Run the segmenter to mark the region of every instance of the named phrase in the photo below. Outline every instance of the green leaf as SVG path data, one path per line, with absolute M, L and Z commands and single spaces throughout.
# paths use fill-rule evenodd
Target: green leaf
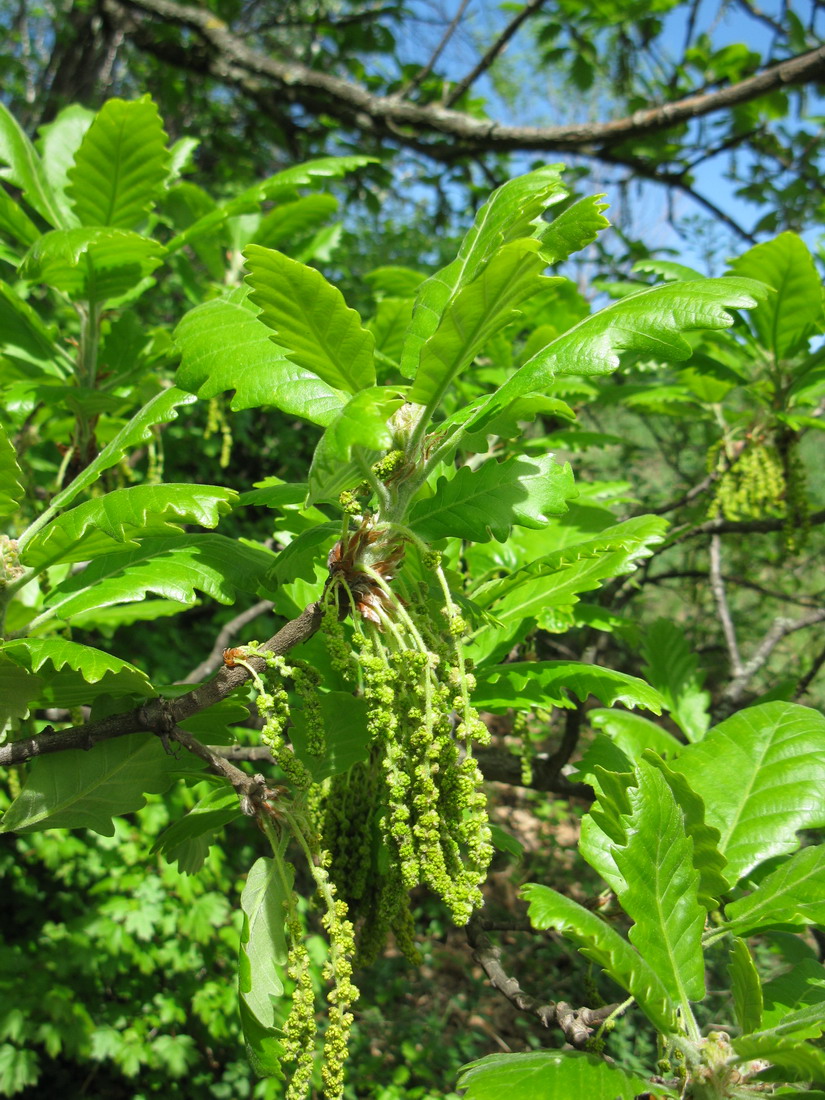
M 467 1090 L 462 1094 L 466 1100 L 532 1100 L 555 1097 L 585 1097 L 589 1100 L 632 1100 L 641 1093 L 649 1090 L 650 1082 L 615 1065 L 610 1065 L 593 1054 L 577 1051 L 535 1051 L 521 1054 L 494 1054 L 463 1066 L 457 1087 Z M 660 1095 L 677 1096 L 672 1090 L 656 1085 L 656 1090 Z
M 789 970 L 763 985 L 764 1010 L 762 1024 L 763 1030 L 785 1029 L 786 1033 L 794 1030 L 800 1038 L 817 1036 L 824 1030 L 825 1012 L 825 969 L 820 962 L 812 958 L 800 960 Z
M 492 537 L 501 542 L 507 541 L 513 524 L 536 530 L 546 525 L 549 514 L 560 514 L 566 511 L 566 500 L 575 495 L 573 476 L 569 464 L 559 465 L 550 453 L 536 458 L 513 456 L 500 463 L 490 459 L 477 468 L 462 466 L 451 480 L 441 477 L 432 496 L 415 504 L 410 512 L 409 525 L 423 538 L 431 541 L 451 536 L 474 542 L 488 542 Z
M 756 246 L 733 262 L 732 269 L 737 275 L 759 280 L 776 291 L 750 313 L 750 320 L 762 345 L 771 351 L 776 360 L 787 358 L 806 348 L 809 337 L 821 330 L 825 316 L 823 309 L 822 284 L 812 256 L 803 240 L 793 232 L 784 232 L 773 240 Z
M 597 800 L 582 820 L 579 850 L 582 856 L 608 884 L 619 897 L 628 885 L 615 860 L 616 845 L 626 844 L 627 836 L 625 818 L 633 812 L 628 793 L 635 780 L 634 772 L 622 770 L 630 763 L 618 756 L 619 750 L 603 737 L 597 737 L 578 766 L 580 778 L 592 785 L 597 792 Z M 604 752 L 609 746 L 610 754 Z
M 9 286 L 0 281 L 0 346 L 5 354 L 36 366 L 46 373 L 62 378 L 73 368 L 58 346 L 35 310 Z
M 608 975 L 636 999 L 640 1007 L 658 1030 L 666 1034 L 678 1031 L 675 1006 L 656 972 L 618 932 L 589 910 L 549 888 L 538 884 L 528 884 L 521 889 L 520 894 L 529 904 L 529 918 L 536 929 L 554 929 L 580 945 L 581 953 L 602 967 Z
M 142 222 L 161 189 L 167 175 L 169 155 L 166 146 L 166 136 L 156 107 L 148 94 L 130 103 L 116 98 L 106 102 L 85 135 L 75 156 L 74 166 L 68 171 L 69 183 L 67 193 L 81 224 L 87 226 L 109 226 L 124 229 L 134 229 Z
M 38 131 L 38 145 L 41 152 L 43 167 L 61 214 L 61 224 L 68 227 L 77 224 L 77 218 L 67 200 L 65 192 L 68 182 L 68 172 L 74 162 L 75 155 L 85 135 L 95 118 L 95 112 L 76 103 L 61 110 L 52 122 L 40 127 Z
M 26 1090 L 28 1086 L 35 1086 L 40 1078 L 40 1060 L 36 1050 L 17 1047 L 9 1043 L 3 1043 L 0 1047 L 0 1081 L 4 1095 L 9 1096 L 15 1095 Z M 40 1035 L 44 1034 L 42 1024 L 38 1030 Z
M 764 1060 L 782 1068 L 787 1075 L 783 1079 L 797 1080 L 817 1084 L 825 1084 L 825 1052 L 807 1044 L 790 1038 L 778 1037 L 768 1033 L 755 1033 L 733 1039 L 732 1045 L 737 1055 L 736 1062 L 750 1062 L 756 1060 Z
M 206 399 L 228 390 L 234 390 L 231 405 L 232 411 L 261 406 L 273 407 L 326 427 L 348 399 L 346 394 L 322 381 L 316 374 L 297 365 L 288 358 L 285 350 L 274 345 L 268 328 L 258 320 L 245 291 L 237 290 L 225 298 L 204 303 L 185 315 L 174 332 L 174 338 L 183 356 L 176 378 L 177 385 Z
M 426 277 L 422 272 L 402 266 L 382 266 L 372 270 L 365 275 L 365 279 L 378 298 L 393 298 L 410 299 L 414 297 L 419 286 L 425 281 Z
M 307 750 L 308 739 L 305 716 L 303 709 L 296 709 L 290 714 L 293 722 L 290 734 L 296 753 L 310 772 L 315 783 L 320 783 L 325 779 L 346 771 L 354 764 L 369 759 L 369 737 L 366 719 L 366 699 L 343 692 L 334 691 L 320 694 L 319 698 L 325 731 L 326 748 L 322 755 L 314 755 Z
M 610 223 L 602 213 L 610 205 L 600 201 L 605 195 L 597 195 L 584 198 L 574 203 L 554 219 L 540 234 L 542 254 L 548 264 L 557 264 L 565 260 L 572 254 L 581 250 L 594 241 L 600 232 L 609 227 Z
M 314 184 L 321 180 L 336 179 L 367 164 L 376 163 L 376 158 L 366 156 L 323 157 L 291 167 L 251 187 L 238 196 L 202 217 L 173 239 L 167 247 L 169 252 L 173 252 L 207 234 L 212 234 L 230 217 L 257 212 L 264 201 L 290 195 L 295 188 Z
M 418 289 L 411 323 L 406 336 L 401 361 L 401 372 L 405 377 L 414 378 L 418 370 L 422 347 L 435 333 L 450 301 L 461 289 L 473 281 L 493 255 L 507 242 L 537 237 L 546 226 L 540 219 L 546 208 L 564 197 L 566 192 L 559 175 L 560 165 L 550 165 L 509 181 L 495 191 L 479 211 L 473 225 L 463 240 L 456 260 L 426 280 Z
M 623 908 L 634 922 L 628 936 L 639 952 L 655 971 L 672 998 L 683 1005 L 704 998 L 704 963 L 701 939 L 707 910 L 698 901 L 699 875 L 693 865 L 693 844 L 687 833 L 685 816 L 661 772 L 644 760 L 636 768 L 637 785 L 627 790 L 632 812 L 624 818 L 627 842 L 614 846 L 613 853 L 616 865 L 627 884 L 618 896 Z
M 434 409 L 438 407 L 446 390 L 458 375 L 465 370 L 495 334 L 519 316 L 518 305 L 553 282 L 541 275 L 545 262 L 539 254 L 539 242 L 532 239 L 514 241 L 502 246 L 488 261 L 474 279 L 456 291 L 445 307 L 436 330 L 422 346 L 418 366 L 409 395 L 409 401 Z
M 639 715 L 617 710 L 594 709 L 588 712 L 587 718 L 593 728 L 602 731 L 620 748 L 633 763 L 637 761 L 645 748 L 651 748 L 661 756 L 672 757 L 678 754 L 683 747 L 681 742 L 665 729 L 646 718 Z
M 684 815 L 684 821 L 687 834 L 693 843 L 693 864 L 700 876 L 698 892 L 700 904 L 709 912 L 718 908 L 720 899 L 727 891 L 727 883 L 724 873 L 726 861 L 718 846 L 720 838 L 719 831 L 705 822 L 706 810 L 703 800 L 689 785 L 682 774 L 671 770 L 657 754 L 649 749 L 643 753 L 644 761 L 658 769 L 670 789 L 673 796 Z
M 493 846 L 497 851 L 505 852 L 511 855 L 515 860 L 520 862 L 523 859 L 525 850 L 523 845 L 513 835 L 497 825 L 490 823 L 490 839 Z
M 177 418 L 179 406 L 192 404 L 197 398 L 176 388 L 168 388 L 161 391 L 145 404 L 116 435 L 87 467 L 63 490 L 53 498 L 50 511 L 67 507 L 80 493 L 96 482 L 104 471 L 119 463 L 122 457 L 152 438 L 152 430 L 156 425 L 170 422 Z M 20 539 L 21 554 L 27 541 L 35 535 L 33 531 Z
M 761 1025 L 763 1005 L 762 987 L 759 976 L 747 945 L 742 939 L 736 938 L 732 942 L 729 969 L 736 1021 L 743 1034 L 748 1034 L 759 1029 Z
M 789 926 L 804 927 L 811 924 L 825 926 L 825 846 L 819 845 L 803 848 L 769 874 L 752 893 L 726 906 L 724 929 L 739 935 L 752 935 L 759 929 L 774 926 Z
M 578 542 L 514 569 L 507 575 L 486 582 L 470 595 L 481 608 L 494 614 L 501 625 L 478 640 L 479 651 L 473 657 L 479 660 L 499 650 L 507 651 L 525 629 L 526 622 L 539 620 L 553 608 L 568 608 L 577 602 L 578 594 L 597 588 L 603 580 L 632 570 L 637 560 L 650 554 L 650 546 L 662 539 L 666 524 L 660 517 L 641 516 L 605 529 L 596 538 Z
M 310 230 L 314 229 L 327 220 L 338 208 L 338 201 L 333 195 L 322 193 L 302 197 L 290 202 L 280 204 L 264 216 L 253 238 L 253 243 L 272 249 L 285 247 L 288 252 L 294 252 L 294 244 Z
M 26 247 L 31 246 L 40 235 L 40 231 L 27 215 L 19 204 L 15 202 L 2 186 L 0 186 L 0 230 L 14 241 Z
M 183 524 L 197 524 L 204 527 L 216 527 L 222 515 L 229 513 L 238 496 L 234 490 L 211 486 L 169 484 L 160 486 L 147 484 L 120 489 L 80 505 L 55 519 L 31 538 L 21 559 L 28 566 L 39 569 L 48 564 L 89 560 L 117 548 L 119 543 L 137 547 L 136 536 L 159 536 L 183 533 Z
M 16 514 L 19 503 L 25 497 L 25 491 L 20 481 L 23 475 L 17 461 L 15 450 L 2 425 L 0 425 L 0 521 Z
M 151 853 L 160 852 L 170 863 L 176 862 L 181 873 L 194 874 L 201 868 L 218 831 L 241 815 L 237 794 L 234 790 L 222 785 L 210 791 L 181 819 L 173 823 L 156 838 L 151 849 Z
M 321 501 L 337 501 L 340 492 L 363 479 L 364 467 L 369 467 L 380 453 L 391 446 L 393 436 L 387 421 L 404 402 L 404 396 L 395 388 L 372 386 L 354 395 L 330 423 L 315 450 L 309 472 L 306 506 Z
M 119 297 L 135 287 L 161 263 L 164 248 L 157 242 L 133 232 L 115 228 L 78 227 L 53 230 L 42 237 L 30 248 L 20 268 L 20 278 L 30 282 L 46 283 L 65 293 L 75 301 L 101 302 Z
M 336 539 L 340 537 L 341 527 L 340 522 L 323 522 L 312 526 L 302 532 L 282 550 L 278 552 L 277 559 L 267 580 L 274 587 L 285 585 L 298 578 L 310 581 L 314 580 L 317 560 L 325 560 L 327 553 Z
M 710 725 L 710 694 L 702 689 L 704 674 L 698 667 L 696 656 L 689 646 L 682 630 L 668 619 L 660 618 L 645 629 L 645 639 L 642 650 L 646 663 L 644 669 L 646 678 L 661 692 L 672 718 L 690 741 L 700 741 Z
M 285 968 L 287 958 L 287 948 L 285 932 L 286 908 L 294 875 L 292 868 L 281 859 L 261 856 L 251 868 L 241 896 L 241 905 L 244 917 L 239 959 L 239 991 L 242 1002 L 263 1029 L 274 1028 L 276 1018 L 273 1006 L 273 998 L 281 998 L 284 988 L 277 967 Z
M 377 305 L 375 315 L 366 323 L 375 338 L 375 350 L 378 357 L 382 356 L 394 362 L 399 361 L 405 332 L 410 322 L 412 309 L 412 299 L 396 298 L 387 298 L 381 300 Z
M 21 190 L 28 204 L 52 226 L 62 225 L 60 211 L 48 182 L 43 165 L 28 137 L 4 104 L 0 101 L 0 163 L 9 167 L 2 174 L 4 179 Z
M 359 315 L 347 306 L 340 291 L 327 282 L 321 273 L 275 251 L 251 244 L 244 251 L 249 271 L 246 281 L 253 289 L 249 299 L 261 309 L 260 320 L 274 330 L 276 344 L 287 349 L 287 355 L 297 365 L 312 372 L 330 386 L 353 394 L 376 383 L 373 356 L 374 341 L 372 333 L 362 327 Z
M 720 849 L 728 860 L 725 876 L 732 885 L 764 860 L 790 853 L 798 846 L 797 830 L 825 826 L 825 808 L 821 796 L 825 780 L 825 717 L 808 708 L 788 702 L 771 702 L 740 711 L 710 731 L 701 742 L 687 747 L 672 767 L 685 774 L 691 786 L 705 801 L 708 823 L 721 831 Z
M 535 707 L 574 707 L 573 696 L 584 702 L 592 694 L 608 705 L 620 702 L 630 707 L 639 706 L 661 713 L 662 700 L 657 691 L 638 678 L 598 666 L 569 661 L 537 661 L 485 666 L 477 672 L 477 686 L 473 693 L 473 703 L 479 709 L 499 713 L 511 708 L 524 709 Z
M 44 680 L 39 676 L 28 674 L 16 663 L 4 657 L 0 654 L 0 733 L 6 730 L 9 721 L 27 717 L 29 713 L 29 704 L 40 696 Z
M 627 297 L 584 319 L 539 351 L 490 397 L 467 426 L 468 430 L 479 431 L 515 399 L 530 394 L 546 392 L 557 376 L 607 374 L 619 367 L 619 352 L 625 352 L 669 362 L 686 360 L 692 355 L 692 346 L 682 333 L 698 329 L 716 329 L 730 326 L 734 320 L 725 308 L 751 308 L 768 293 L 761 284 L 748 279 L 724 278 L 669 284 L 648 289 Z
M 256 594 L 274 560 L 271 552 L 216 534 L 190 534 L 186 540 L 155 538 L 143 539 L 137 548 L 108 554 L 91 562 L 85 570 L 69 577 L 54 588 L 45 601 L 48 610 L 64 620 L 98 607 L 141 600 L 150 592 L 192 606 L 196 601 L 196 592 L 200 591 L 223 604 L 233 604 L 239 593 Z
M 85 689 L 86 695 L 81 701 L 88 702 L 97 694 L 121 695 L 134 693 L 153 697 L 156 692 L 145 673 L 133 665 L 98 649 L 61 638 L 18 639 L 0 644 L 0 650 L 10 659 L 28 671 L 41 674 L 47 687 L 62 687 L 65 696 L 66 689 L 77 691 Z M 57 678 L 43 670 L 47 664 L 52 666 L 56 673 L 68 668 L 78 675 Z M 97 690 L 90 690 L 89 685 L 93 686 Z M 68 705 L 61 700 L 60 705 Z
M 137 733 L 100 743 L 90 752 L 72 750 L 35 758 L 30 767 L 26 783 L 3 817 L 0 832 L 28 832 L 51 828 L 87 828 L 106 836 L 114 836 L 113 816 L 133 812 L 145 804 L 144 793 L 163 793 L 180 773 L 183 763 L 165 751 L 156 735 Z M 198 763 L 193 760 L 186 765 L 194 770 Z

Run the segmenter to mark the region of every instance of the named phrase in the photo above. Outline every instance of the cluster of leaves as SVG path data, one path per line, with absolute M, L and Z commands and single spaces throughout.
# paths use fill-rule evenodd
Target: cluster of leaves
M 635 998 L 677 1057 L 697 1098 L 712 1067 L 719 1097 L 747 1083 L 743 1064 L 764 1058 L 787 1082 L 796 1066 L 821 1073 L 808 1041 L 820 1024 L 817 1010 L 794 1015 L 807 993 L 794 987 L 775 1018 L 756 1009 L 758 981 L 742 938 L 762 928 L 820 923 L 821 865 L 793 851 L 797 829 L 825 825 L 805 800 L 818 783 L 824 729 L 814 713 L 788 704 L 760 705 L 712 729 L 695 661 L 677 627 L 648 639 L 647 680 L 584 661 L 536 659 L 547 638 L 566 629 L 622 630 L 618 616 L 579 597 L 646 564 L 663 547 L 668 523 L 659 515 L 620 516 L 625 484 L 578 482 L 552 451 L 577 434 L 571 402 L 609 403 L 602 375 L 668 364 L 715 409 L 747 379 L 765 432 L 790 456 L 803 433 L 817 430 L 823 375 L 807 343 L 823 321 L 805 245 L 789 235 L 747 254 L 729 276 L 712 280 L 669 266 L 664 284 L 625 292 L 593 314 L 569 279 L 543 274 L 586 246 L 607 226 L 601 196 L 570 203 L 558 166 L 539 168 L 500 187 L 481 208 L 452 262 L 429 277 L 399 266 L 373 272 L 377 309 L 366 323 L 307 259 L 323 259 L 330 197 L 296 192 L 362 166 L 365 158 L 326 160 L 292 168 L 221 204 L 180 178 L 189 143 L 168 148 L 156 108 L 145 100 L 111 101 L 95 116 L 70 108 L 41 136 L 43 158 L 9 114 L 0 117 L 9 191 L 0 190 L 3 260 L 12 276 L 0 286 L 0 383 L 6 398 L 0 441 L 4 637 L 0 647 L 0 717 L 10 745 L 59 726 L 131 715 L 132 731 L 82 751 L 39 754 L 4 816 L 3 832 L 85 827 L 112 837 L 116 821 L 180 780 L 195 784 L 231 738 L 248 739 L 249 703 L 228 693 L 191 708 L 177 724 L 194 755 L 168 755 L 139 702 L 153 697 L 173 708 L 183 689 L 95 645 L 96 631 L 173 616 L 205 597 L 227 605 L 265 597 L 289 621 L 323 598 L 338 625 L 333 646 L 307 631 L 299 657 L 312 672 L 313 694 L 282 688 L 293 725 L 268 731 L 287 791 L 252 804 L 220 781 L 157 844 L 187 872 L 199 871 L 219 833 L 244 810 L 258 816 L 273 852 L 254 863 L 241 897 L 240 1018 L 256 1069 L 276 1075 L 285 1052 L 296 1066 L 288 1095 L 305 1095 L 316 1075 L 312 977 L 300 887 L 321 892 L 322 925 L 333 944 L 323 973 L 335 986 L 321 1085 L 328 1097 L 341 1097 L 352 931 L 318 835 L 327 804 L 355 768 L 383 774 L 363 850 L 397 894 L 422 878 L 446 898 L 456 920 L 470 917 L 489 856 L 472 743 L 488 736 L 477 715 L 569 708 L 574 697 L 668 713 L 690 744 L 622 709 L 592 715 L 601 733 L 578 770 L 598 795 L 581 851 L 606 880 L 635 924 L 629 943 L 594 914 L 537 886 L 528 888 L 535 924 L 565 931 Z M 192 403 L 226 395 L 232 412 L 263 408 L 321 429 L 302 482 L 266 477 L 240 494 L 228 487 L 163 481 L 159 453 L 165 427 Z M 701 1038 L 690 1004 L 704 996 L 700 972 L 704 916 L 720 912 L 710 939 L 736 935 L 734 986 L 739 1036 L 731 1049 Z M 539 1070 L 568 1086 L 577 1072 L 609 1092 L 619 1075 L 593 1056 L 552 1055 Z M 269 545 L 189 527 L 213 528 L 254 505 L 270 510 Z M 740 735 L 755 772 L 746 805 L 713 762 Z M 157 278 L 169 280 L 193 305 L 172 331 L 153 312 Z M 758 794 L 785 782 L 795 767 L 804 779 L 762 832 Z M 469 1069 L 468 1086 L 487 1096 L 489 1073 L 524 1074 L 519 1060 Z M 797 528 L 806 489 L 791 499 L 787 474 L 779 524 Z M 284 857 L 291 840 L 310 871 L 307 883 Z M 647 401 L 678 404 L 677 387 L 653 386 Z M 414 783 L 406 830 L 396 786 Z M 786 269 L 801 281 L 770 297 L 768 289 Z M 264 693 L 267 721 L 280 715 L 281 697 Z M 730 336 L 731 310 L 754 310 Z M 440 879 L 426 865 L 437 850 L 446 865 Z M 466 897 L 449 893 L 467 865 Z M 298 687 L 295 664 L 273 663 Z M 296 1014 L 281 1011 L 291 980 Z

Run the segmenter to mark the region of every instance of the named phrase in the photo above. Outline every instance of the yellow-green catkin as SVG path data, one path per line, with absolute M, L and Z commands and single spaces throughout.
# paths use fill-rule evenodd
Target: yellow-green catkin
M 722 517 L 728 520 L 735 521 L 782 516 L 785 510 L 784 497 L 787 490 L 781 457 L 775 445 L 760 441 L 748 443 L 736 462 L 720 477 L 709 512 L 710 518 Z

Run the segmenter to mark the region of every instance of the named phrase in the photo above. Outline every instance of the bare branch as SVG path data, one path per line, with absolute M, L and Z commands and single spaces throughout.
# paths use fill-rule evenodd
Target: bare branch
M 178 742 L 190 752 L 206 762 L 210 771 L 224 778 L 232 785 L 239 797 L 242 811 L 249 816 L 255 816 L 263 809 L 263 803 L 276 796 L 276 792 L 268 788 L 264 777 L 259 774 L 252 776 L 237 768 L 218 753 L 204 745 L 189 733 L 178 726 L 169 732 L 170 739 Z
M 709 552 L 710 568 L 709 573 L 711 590 L 716 604 L 730 658 L 731 669 L 736 677 L 742 674 L 742 663 L 737 641 L 736 634 L 729 607 L 721 567 L 721 540 L 718 534 L 711 535 Z
M 783 530 L 786 522 L 784 518 L 737 521 L 732 521 L 719 517 L 704 522 L 693 528 L 684 528 L 673 531 L 667 543 L 653 549 L 653 554 L 660 553 L 685 540 L 706 534 L 747 533 L 764 533 Z M 807 523 L 812 526 L 825 524 L 825 508 L 808 516 Z
M 0 766 L 11 766 L 44 754 L 75 749 L 90 750 L 96 743 L 138 732 L 151 732 L 167 737 L 171 735 L 179 723 L 223 699 L 250 677 L 249 670 L 239 664 L 232 668 L 222 667 L 215 678 L 172 700 L 154 698 L 130 711 L 60 731 L 47 730 L 39 735 L 0 747 Z M 290 621 L 260 648 L 280 656 L 310 638 L 319 629 L 321 618 L 320 606 L 313 602 L 295 619 Z M 266 666 L 263 658 L 250 658 L 249 664 L 259 672 Z
M 407 97 L 422 84 L 425 79 L 431 74 L 436 63 L 457 28 L 470 0 L 461 0 L 455 15 L 444 32 L 441 39 L 435 48 L 428 62 L 418 70 L 406 85 L 400 90 L 399 95 Z
M 525 21 L 542 7 L 546 0 L 527 0 L 523 7 L 513 18 L 471 71 L 456 84 L 444 101 L 446 107 L 452 107 L 476 81 L 490 67 Z
M 770 599 L 812 608 L 817 608 L 822 604 L 822 599 L 814 596 L 796 595 L 778 590 L 773 590 L 743 577 L 729 574 L 722 574 L 722 578 L 725 584 L 746 588 L 756 592 Z M 645 583 L 657 583 L 669 580 L 694 579 L 703 580 L 707 578 L 707 572 L 703 570 L 672 570 L 646 576 Z
M 501 951 L 491 940 L 485 931 L 487 924 L 475 913 L 467 925 L 467 940 L 473 950 L 473 958 L 481 965 L 492 985 L 508 999 L 518 1010 L 536 1017 L 546 1028 L 555 1025 L 561 1029 L 569 1043 L 575 1047 L 582 1048 L 591 1036 L 593 1030 L 617 1009 L 617 1005 L 609 1005 L 594 1009 L 586 1008 L 574 1009 L 564 1002 L 551 1002 L 543 1004 L 521 989 L 518 979 L 507 974 L 500 963 Z
M 795 631 L 807 628 L 825 620 L 825 609 L 820 609 L 794 621 L 783 617 L 777 617 L 763 638 L 752 657 L 744 665 L 739 675 L 730 682 L 722 693 L 721 702 L 729 706 L 738 704 L 745 695 L 747 685 L 754 675 L 765 665 L 771 654 L 781 640 Z
M 445 160 L 461 158 L 480 149 L 495 152 L 518 150 L 553 151 L 568 150 L 599 158 L 609 147 L 635 137 L 652 134 L 756 98 L 782 87 L 815 82 L 825 75 L 825 46 L 788 59 L 739 82 L 708 93 L 693 94 L 673 102 L 657 105 L 608 122 L 541 127 L 513 126 L 478 118 L 437 104 L 419 105 L 396 95 L 380 96 L 349 80 L 294 62 L 287 62 L 249 47 L 207 9 L 169 0 L 104 0 L 106 12 L 133 39 L 137 28 L 126 12 L 159 18 L 192 29 L 207 46 L 206 51 L 178 49 L 178 64 L 192 66 L 245 93 L 260 92 L 264 81 L 275 87 L 286 102 L 330 115 L 361 132 L 389 136 L 401 144 L 421 149 L 423 137 L 429 140 L 422 150 Z M 138 45 L 143 49 L 155 49 L 145 26 Z
M 794 692 L 793 699 L 798 700 L 805 694 L 813 681 L 825 663 L 825 645 L 811 663 L 811 667 L 802 677 L 799 681 Z
M 198 684 L 222 665 L 222 652 L 230 643 L 241 629 L 260 615 L 272 610 L 275 605 L 269 600 L 260 600 L 249 608 L 230 619 L 221 629 L 208 656 L 184 678 L 183 683 L 192 684 Z

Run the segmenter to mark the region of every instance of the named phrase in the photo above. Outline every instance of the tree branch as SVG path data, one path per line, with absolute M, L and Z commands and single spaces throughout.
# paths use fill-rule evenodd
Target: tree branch
M 654 133 L 764 95 L 778 88 L 817 81 L 825 74 L 825 46 L 785 60 L 739 82 L 709 93 L 693 94 L 673 102 L 661 104 L 609 122 L 540 127 L 506 125 L 493 120 L 479 119 L 438 104 L 418 105 L 397 95 L 381 96 L 349 80 L 294 62 L 285 62 L 249 47 L 208 10 L 170 0 L 104 0 L 105 10 L 133 38 L 136 28 L 123 25 L 125 12 L 136 12 L 192 29 L 208 48 L 197 52 L 207 72 L 215 78 L 246 93 L 253 88 L 259 92 L 261 79 L 275 85 L 285 100 L 314 112 L 324 112 L 358 131 L 391 137 L 398 143 L 421 149 L 421 137 L 439 140 L 425 146 L 425 152 L 453 161 L 479 149 L 491 151 L 572 151 L 596 157 L 611 146 L 633 138 Z M 152 50 L 145 32 L 139 47 Z
M 206 762 L 210 771 L 226 779 L 238 794 L 243 814 L 255 817 L 261 810 L 264 802 L 275 796 L 276 792 L 267 787 L 265 778 L 259 774 L 252 776 L 237 768 L 214 750 L 204 745 L 184 729 L 176 726 L 169 734 L 170 739 L 179 743 L 190 752 Z
M 249 671 L 240 664 L 232 668 L 222 667 L 215 678 L 174 699 L 157 698 L 149 700 L 130 711 L 60 731 L 47 730 L 36 736 L 0 747 L 0 766 L 15 765 L 41 755 L 73 749 L 91 750 L 96 743 L 138 732 L 150 732 L 166 737 L 171 736 L 180 722 L 225 698 L 250 677 Z M 311 637 L 319 629 L 321 618 L 320 606 L 313 602 L 295 619 L 290 621 L 260 648 L 281 656 Z M 250 658 L 248 663 L 261 672 L 266 665 L 262 658 Z
M 721 565 L 721 540 L 719 534 L 712 534 L 710 541 L 709 555 L 710 565 L 709 573 L 711 590 L 716 604 L 730 658 L 731 669 L 736 677 L 742 674 L 742 663 L 734 627 L 726 594 Z
M 747 533 L 764 533 L 783 530 L 786 522 L 784 518 L 737 521 L 731 521 L 720 517 L 703 522 L 694 528 L 677 530 L 671 533 L 671 539 L 666 543 L 653 549 L 653 554 L 660 553 L 685 540 L 706 534 Z M 825 524 L 825 508 L 808 516 L 807 522 L 812 526 Z
M 823 601 L 816 596 L 794 595 L 785 592 L 769 589 L 755 582 L 750 581 L 744 577 L 727 574 L 722 574 L 722 579 L 725 584 L 746 588 L 756 592 L 770 599 L 812 608 L 818 608 Z M 687 569 L 683 570 L 675 570 L 649 575 L 645 578 L 645 583 L 657 583 L 668 580 L 694 579 L 703 580 L 707 579 L 707 572 L 699 569 Z
M 822 667 L 825 665 L 825 645 L 814 659 L 808 671 L 802 676 L 797 685 L 793 695 L 793 700 L 798 700 L 804 695 Z
M 435 48 L 428 62 L 420 68 L 398 94 L 407 97 L 431 74 L 436 63 L 457 28 L 470 0 L 461 0 L 455 15 L 447 27 L 439 42 Z
M 825 609 L 819 609 L 797 620 L 792 620 L 782 617 L 777 617 L 763 638 L 752 657 L 743 666 L 740 673 L 727 686 L 722 693 L 721 702 L 729 707 L 737 705 L 744 697 L 747 685 L 752 678 L 766 663 L 773 651 L 782 639 L 794 632 L 825 621 Z
M 475 82 L 493 63 L 505 48 L 516 32 L 527 19 L 541 8 L 547 0 L 527 0 L 523 7 L 512 19 L 470 72 L 456 84 L 444 101 L 444 105 L 449 108 L 453 106 Z
M 232 618 L 221 629 L 208 656 L 184 678 L 183 683 L 192 684 L 197 684 L 222 665 L 222 654 L 225 649 L 241 629 L 260 615 L 272 610 L 274 606 L 273 602 L 269 600 L 261 600 Z
M 473 958 L 482 966 L 492 986 L 504 995 L 518 1010 L 536 1017 L 546 1028 L 555 1024 L 560 1028 L 571 1045 L 580 1049 L 586 1044 L 594 1029 L 612 1014 L 618 1006 L 614 1004 L 594 1009 L 586 1008 L 574 1009 L 564 1002 L 550 1002 L 544 1005 L 521 989 L 518 979 L 507 974 L 500 963 L 501 949 L 493 944 L 486 932 L 486 923 L 476 912 L 466 926 L 467 939 L 473 951 Z

